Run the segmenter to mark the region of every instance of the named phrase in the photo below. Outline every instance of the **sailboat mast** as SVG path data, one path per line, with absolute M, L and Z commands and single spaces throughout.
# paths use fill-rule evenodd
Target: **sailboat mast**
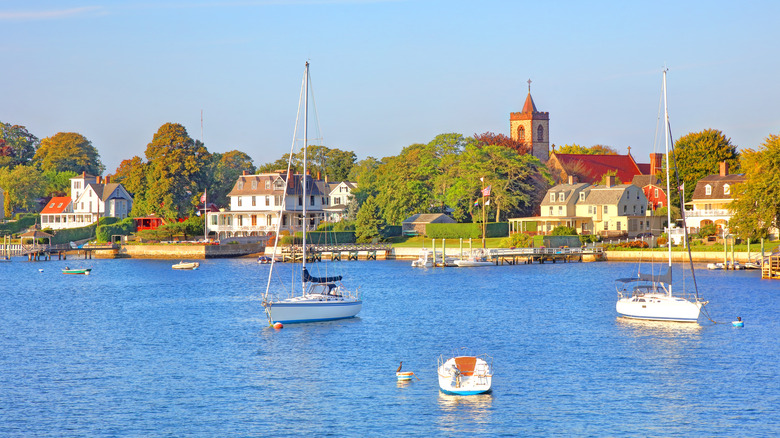
M 668 267 L 671 274 L 672 260 L 671 237 L 672 224 L 671 220 L 670 183 L 670 179 L 669 172 L 670 168 L 669 155 L 669 138 L 670 134 L 669 129 L 669 123 L 667 99 L 666 69 L 663 70 L 663 85 L 664 107 L 665 153 L 666 167 L 667 219 L 667 237 L 668 259 Z M 671 295 L 671 285 L 670 283 L 668 294 Z
M 307 134 L 308 126 L 308 105 L 309 83 L 310 78 L 309 71 L 309 63 L 306 62 L 305 67 L 304 110 L 304 124 L 303 135 L 304 139 L 303 162 L 303 173 L 302 177 L 303 185 L 303 200 L 302 204 L 303 208 L 302 231 L 302 270 L 306 268 L 306 216 L 307 194 L 307 154 L 308 138 Z

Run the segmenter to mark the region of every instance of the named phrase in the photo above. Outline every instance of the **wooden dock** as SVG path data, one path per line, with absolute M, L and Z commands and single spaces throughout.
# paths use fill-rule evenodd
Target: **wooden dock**
M 780 253 L 774 253 L 770 255 L 765 257 L 761 266 L 762 272 L 762 279 L 780 279 Z
M 600 246 L 590 248 L 525 248 L 503 249 L 491 249 L 486 257 L 497 265 L 507 264 L 512 265 L 520 263 L 526 264 L 552 262 L 552 263 L 561 262 L 565 263 L 574 261 L 581 262 L 586 258 L 592 261 L 603 259 L 603 250 Z
M 346 244 L 330 245 L 306 244 L 306 254 L 307 262 L 321 262 L 323 259 L 332 261 L 353 260 L 382 260 L 386 259 L 391 250 L 391 244 Z M 303 257 L 303 249 L 302 245 L 293 245 L 279 248 L 277 256 L 281 262 L 300 262 Z
M 56 257 L 57 260 L 66 260 L 69 254 L 83 255 L 84 259 L 92 259 L 94 251 L 115 250 L 118 246 L 114 244 L 108 244 L 89 247 L 85 247 L 75 248 L 68 244 L 35 244 L 20 244 L 0 245 L 0 253 L 4 257 L 27 257 L 28 261 L 47 261 L 52 260 Z

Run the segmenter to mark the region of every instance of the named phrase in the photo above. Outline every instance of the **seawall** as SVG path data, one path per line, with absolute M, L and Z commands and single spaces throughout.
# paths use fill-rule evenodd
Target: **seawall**
M 668 252 L 664 251 L 605 251 L 607 261 L 649 261 L 664 262 L 668 260 Z M 691 255 L 693 262 L 711 263 L 724 262 L 724 252 L 691 251 Z M 760 251 L 756 252 L 734 252 L 733 257 L 737 262 L 744 263 L 751 260 L 755 261 L 761 255 Z M 687 251 L 672 251 L 672 261 L 678 263 L 688 261 L 688 255 Z M 728 261 L 732 261 L 732 254 L 730 251 L 727 255 Z
M 263 253 L 265 249 L 265 244 L 254 244 L 236 244 L 214 245 L 184 244 L 171 244 L 131 245 L 122 245 L 117 249 L 109 251 L 94 251 L 94 258 L 137 258 L 160 259 L 202 259 L 256 256 Z

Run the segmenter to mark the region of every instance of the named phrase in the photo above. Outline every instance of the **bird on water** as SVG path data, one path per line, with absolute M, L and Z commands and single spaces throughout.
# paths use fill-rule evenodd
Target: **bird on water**
M 402 368 L 402 363 L 404 362 L 400 361 L 399 367 L 398 367 L 396 372 L 400 372 Z

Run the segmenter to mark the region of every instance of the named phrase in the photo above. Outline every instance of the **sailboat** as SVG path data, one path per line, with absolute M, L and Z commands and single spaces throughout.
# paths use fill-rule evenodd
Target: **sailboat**
M 277 250 L 283 214 L 287 204 L 286 198 L 291 185 L 289 179 L 299 177 L 290 173 L 295 143 L 294 137 L 288 162 L 286 188 L 283 195 L 282 203 L 277 220 L 277 228 L 274 237 L 275 244 L 271 261 L 266 289 L 262 303 L 270 324 L 278 323 L 287 324 L 334 320 L 355 317 L 362 308 L 362 302 L 357 291 L 350 291 L 341 284 L 342 275 L 317 277 L 310 274 L 306 266 L 307 258 L 306 236 L 308 223 L 307 212 L 308 189 L 313 186 L 314 181 L 307 175 L 308 123 L 308 103 L 310 88 L 309 62 L 306 62 L 301 94 L 303 98 L 303 172 L 300 176 L 302 184 L 294 184 L 293 187 L 302 187 L 302 234 L 302 256 L 300 260 L 300 276 L 295 266 L 293 269 L 293 275 L 286 286 L 291 287 L 283 298 L 283 292 L 271 294 L 271 287 L 276 261 Z M 299 117 L 301 111 L 299 105 Z
M 624 317 L 636 319 L 697 323 L 702 308 L 708 303 L 699 299 L 690 252 L 690 246 L 688 246 L 688 255 L 695 293 L 693 297 L 689 298 L 673 293 L 672 274 L 672 258 L 671 245 L 668 245 L 668 263 L 666 273 L 657 275 L 638 273 L 637 277 L 616 279 L 616 286 L 618 297 L 616 308 L 617 313 Z M 667 193 L 670 193 L 670 166 L 669 155 L 671 131 L 669 122 L 667 100 L 666 70 L 663 70 L 663 81 L 664 121 L 666 151 L 666 177 Z M 671 229 L 671 208 L 667 208 L 667 220 Z M 687 227 L 683 226 L 684 236 L 687 242 Z M 683 223 L 685 223 L 684 208 L 681 208 Z M 681 193 L 681 206 L 685 204 Z

